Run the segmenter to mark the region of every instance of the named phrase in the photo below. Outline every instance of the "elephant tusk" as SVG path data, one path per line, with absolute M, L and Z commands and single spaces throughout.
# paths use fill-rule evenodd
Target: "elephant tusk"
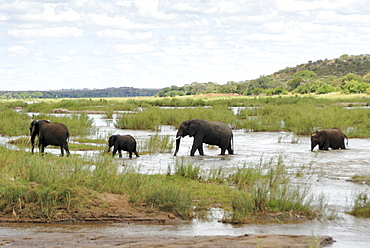
M 180 139 L 181 137 L 182 136 L 178 136 L 177 138 L 176 136 L 176 140 Z

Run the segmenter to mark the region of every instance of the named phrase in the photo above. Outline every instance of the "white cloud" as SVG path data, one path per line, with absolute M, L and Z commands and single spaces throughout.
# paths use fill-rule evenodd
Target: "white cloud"
M 68 62 L 72 61 L 72 58 L 69 56 L 63 56 L 59 57 L 58 61 L 63 62 Z
M 70 27 L 64 26 L 62 27 L 51 28 L 35 29 L 12 29 L 8 31 L 8 34 L 15 37 L 20 38 L 26 39 L 33 38 L 74 38 L 83 36 L 83 30 L 75 27 Z
M 116 51 L 120 53 L 128 53 L 126 54 L 141 53 L 150 52 L 154 50 L 154 47 L 150 45 L 144 44 L 134 44 L 132 45 L 119 45 L 115 46 Z
M 369 54 L 368 45 L 370 38 L 370 8 L 367 0 L 321 0 L 216 0 L 169 1 L 159 0 L 127 0 L 107 1 L 91 0 L 57 1 L 21 0 L 17 1 L 3 0 L 0 6 L 1 38 L 0 51 L 3 51 L 0 66 L 9 83 L 0 85 L 0 89 L 7 88 L 21 89 L 32 84 L 50 88 L 46 82 L 54 82 L 53 87 L 73 88 L 110 87 L 128 86 L 137 87 L 166 87 L 174 84 L 181 85 L 197 81 L 225 83 L 230 80 L 239 81 L 256 78 L 261 75 L 311 60 L 337 57 L 344 53 L 351 54 Z M 11 73 L 16 68 L 23 68 L 15 73 Z
M 8 47 L 8 51 L 12 53 L 21 54 L 25 54 L 30 52 L 27 48 L 20 46 L 11 46 L 13 47 Z
M 153 38 L 153 36 L 152 32 L 139 32 L 133 33 L 125 30 L 115 29 L 104 29 L 106 30 L 98 31 L 97 33 L 98 37 L 102 38 L 113 39 L 135 40 L 144 40 Z

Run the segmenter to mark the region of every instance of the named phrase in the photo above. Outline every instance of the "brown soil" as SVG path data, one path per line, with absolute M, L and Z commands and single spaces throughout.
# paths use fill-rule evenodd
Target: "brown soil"
M 332 238 L 327 236 L 316 237 L 297 235 L 283 235 L 269 234 L 257 235 L 255 234 L 236 237 L 230 236 L 200 236 L 192 237 L 176 236 L 172 237 L 166 236 L 146 236 L 144 233 L 141 237 L 111 234 L 103 235 L 93 235 L 89 233 L 59 233 L 52 232 L 48 233 L 34 233 L 27 236 L 12 235 L 4 236 L 0 234 L 0 246 L 21 247 L 110 247 L 187 247 L 298 247 L 322 247 L 333 242 Z M 121 222 L 130 223 L 134 222 L 157 223 L 174 223 L 183 221 L 178 217 L 168 213 L 150 211 L 144 206 L 140 208 L 136 208 L 132 207 L 124 196 L 107 193 L 99 195 L 94 202 L 95 208 L 89 209 L 83 212 L 68 212 L 64 210 L 60 210 L 57 220 L 52 220 L 57 222 L 70 221 L 80 221 L 87 222 L 91 221 L 112 222 Z M 51 220 L 43 219 L 36 219 L 20 218 L 14 213 L 0 213 L 0 222 L 52 222 Z
M 293 247 L 297 248 L 310 247 L 322 247 L 331 244 L 333 241 L 331 237 L 320 237 L 318 238 L 306 236 L 292 235 L 278 235 L 274 234 L 270 235 L 247 235 L 234 237 L 230 236 L 201 236 L 191 237 L 177 236 L 173 237 L 165 236 L 140 236 L 108 235 L 97 235 L 82 233 L 63 233 L 62 235 L 53 233 L 38 233 L 23 237 L 8 237 L 4 239 L 0 238 L 0 245 L 15 247 L 162 247 L 166 248 L 177 247 L 238 247 L 288 248 Z
M 150 210 L 144 206 L 135 209 L 128 201 L 126 197 L 122 195 L 107 193 L 101 193 L 93 200 L 91 208 L 80 211 L 68 211 L 65 209 L 59 209 L 59 212 L 56 214 L 54 219 L 34 218 L 26 218 L 17 215 L 14 211 L 10 213 L 6 213 L 0 212 L 0 222 L 36 223 L 67 222 L 95 221 L 108 222 L 149 222 L 160 223 L 177 221 L 181 221 L 180 218 L 176 218 L 173 214 L 154 211 Z M 27 206 L 23 206 L 24 210 L 29 212 L 33 211 Z

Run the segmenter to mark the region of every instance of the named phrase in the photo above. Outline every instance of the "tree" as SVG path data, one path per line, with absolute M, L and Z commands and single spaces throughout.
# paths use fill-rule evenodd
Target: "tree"
M 293 78 L 299 78 L 315 80 L 317 79 L 317 74 L 315 72 L 308 70 L 302 70 L 294 74 Z
M 43 93 L 41 92 L 33 92 L 31 95 L 31 97 L 36 98 L 42 98 L 43 97 Z
M 28 92 L 22 92 L 18 95 L 22 98 L 25 99 L 30 97 L 32 95 Z
M 367 92 L 367 90 L 370 86 L 370 84 L 364 83 L 365 82 L 360 82 L 352 80 L 352 81 L 347 82 L 343 87 L 343 92 L 347 94 L 356 93 L 363 93 Z
M 368 83 L 370 83 L 370 73 L 366 73 L 368 74 L 364 75 L 363 80 L 363 82 Z
M 335 87 L 332 86 L 325 83 L 324 83 L 317 89 L 316 89 L 315 93 L 318 94 L 326 94 L 332 92 L 334 92 L 336 90 Z

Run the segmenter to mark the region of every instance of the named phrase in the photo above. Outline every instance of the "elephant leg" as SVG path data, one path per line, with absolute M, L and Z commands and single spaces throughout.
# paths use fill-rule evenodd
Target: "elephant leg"
M 202 143 L 198 148 L 199 154 L 203 156 L 204 156 L 203 145 Z
M 120 150 L 118 150 L 119 156 L 119 158 L 122 158 L 122 151 Z
M 228 154 L 232 155 L 233 153 L 234 155 L 234 152 L 232 148 L 231 149 L 231 144 L 229 144 L 229 146 L 227 148 Z
M 69 148 L 67 143 L 65 146 L 64 144 L 64 149 L 66 152 L 68 158 L 70 155 L 70 153 Z
M 193 147 L 192 145 L 190 156 L 194 156 L 196 150 L 198 150 L 200 154 L 200 155 L 204 155 L 202 143 L 202 139 L 198 137 L 194 137 Z
M 60 146 L 61 153 L 60 156 L 63 157 L 64 155 L 64 153 L 63 146 Z
M 41 147 L 39 147 L 40 152 L 43 156 L 44 154 L 44 148 L 45 148 L 42 144 Z
M 219 155 L 225 155 L 226 148 L 221 147 L 221 154 Z
M 137 156 L 135 157 L 139 157 L 139 156 L 136 150 L 135 149 L 134 154 Z
M 118 149 L 114 148 L 112 153 L 112 157 L 114 157 L 117 152 L 117 150 Z
M 132 158 L 132 152 L 130 150 L 129 154 L 129 158 Z
M 194 156 L 195 152 L 197 149 L 198 148 L 195 148 L 194 144 L 191 149 L 190 156 Z

